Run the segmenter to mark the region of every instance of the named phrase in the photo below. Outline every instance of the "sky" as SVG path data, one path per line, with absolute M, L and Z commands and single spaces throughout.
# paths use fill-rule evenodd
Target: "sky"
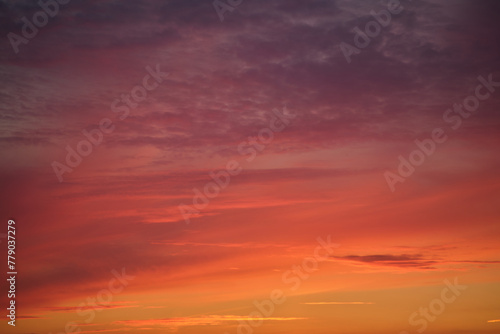
M 357 1 L 325 0 L 77 0 L 1 1 L 0 6 L 0 220 L 0 249 L 6 262 L 8 221 L 15 221 L 15 298 L 8 297 L 7 263 L 2 264 L 1 333 L 259 334 L 417 334 L 491 334 L 500 332 L 500 154 L 500 21 L 499 1 L 445 0 Z M 15 326 L 8 323 L 9 301 L 15 300 Z

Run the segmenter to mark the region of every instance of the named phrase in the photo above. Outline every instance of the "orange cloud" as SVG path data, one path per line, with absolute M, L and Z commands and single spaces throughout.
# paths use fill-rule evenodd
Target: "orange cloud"
M 375 304 L 372 302 L 307 302 L 301 304 L 308 305 L 370 305 Z
M 133 327 L 152 326 L 158 326 L 171 328 L 175 328 L 189 326 L 212 325 L 221 325 L 228 322 L 243 321 L 256 321 L 260 320 L 267 321 L 285 321 L 304 320 L 308 318 L 294 317 L 253 317 L 233 315 L 206 315 L 208 316 L 194 317 L 184 317 L 172 318 L 158 319 L 138 320 L 116 321 L 114 323 Z

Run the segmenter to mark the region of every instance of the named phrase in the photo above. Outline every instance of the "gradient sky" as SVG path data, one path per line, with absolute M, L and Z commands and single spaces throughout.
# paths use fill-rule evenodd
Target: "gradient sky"
M 420 326 L 410 325 L 408 317 L 440 296 L 446 280 L 468 286 L 424 331 L 430 334 L 491 334 L 500 332 L 500 132 L 500 86 L 454 131 L 442 114 L 475 92 L 479 76 L 500 82 L 500 1 L 401 0 L 402 11 L 347 63 L 339 46 L 342 42 L 354 45 L 353 29 L 373 20 L 369 12 L 387 9 L 385 1 L 287 0 L 244 0 L 221 21 L 210 0 L 71 0 L 16 53 L 7 39 L 9 32 L 21 34 L 23 16 L 30 18 L 41 9 L 36 1 L 0 1 L 0 6 L 0 112 L 1 232 L 6 233 L 7 219 L 15 219 L 17 228 L 17 327 L 8 326 L 2 312 L 1 333 L 61 333 L 71 321 L 83 333 L 196 333 L 233 334 L 256 308 L 253 302 L 268 299 L 272 290 L 281 289 L 286 298 L 253 334 L 357 334 L 416 333 Z M 442 128 L 448 138 L 392 193 L 383 174 L 387 171 L 397 173 L 400 155 L 407 158 L 417 147 L 414 141 L 430 138 L 434 128 Z M 103 118 L 111 118 L 115 127 L 91 153 L 60 183 L 51 165 L 55 161 L 65 164 L 67 144 L 74 149 L 84 138 L 82 131 L 96 129 Z M 193 205 L 194 188 L 202 190 L 211 179 L 210 172 L 223 170 L 231 159 L 240 162 L 241 173 L 231 177 L 229 185 L 186 223 L 179 209 L 179 204 Z M 169 75 L 124 119 L 110 109 L 113 101 L 142 83 L 148 67 L 158 66 Z M 328 239 L 339 246 L 295 290 L 281 276 L 314 254 L 319 238 Z M 275 110 L 296 116 L 252 160 L 238 151 L 239 145 L 269 126 Z M 135 278 L 109 302 L 93 311 L 81 307 L 101 292 L 121 269 Z M 3 279 L 0 309 L 8 304 Z M 0 246 L 6 255 L 5 235 Z

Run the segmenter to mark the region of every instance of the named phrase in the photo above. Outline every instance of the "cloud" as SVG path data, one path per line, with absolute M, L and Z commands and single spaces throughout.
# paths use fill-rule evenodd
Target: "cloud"
M 115 321 L 114 324 L 124 325 L 132 327 L 153 326 L 166 327 L 172 329 L 182 327 L 193 326 L 216 325 L 221 325 L 229 322 L 254 320 L 255 321 L 261 320 L 266 321 L 287 321 L 304 320 L 308 318 L 296 317 L 254 317 L 231 315 L 206 315 L 208 316 L 194 317 L 187 317 L 169 318 L 159 319 L 137 320 Z
M 158 242 L 153 242 L 153 244 L 158 244 L 176 246 L 203 246 L 212 247 L 235 248 L 273 248 L 271 247 L 288 248 L 290 245 L 280 244 L 267 244 L 261 243 L 263 244 L 255 243 L 212 243 L 190 242 L 183 242 L 163 241 Z
M 435 270 L 439 268 L 453 269 L 453 265 L 458 264 L 466 265 L 469 264 L 480 264 L 489 265 L 500 264 L 500 261 L 492 260 L 461 260 L 445 259 L 441 257 L 432 256 L 432 259 L 430 256 L 421 254 L 402 254 L 398 255 L 388 254 L 375 254 L 373 255 L 355 255 L 335 256 L 331 257 L 336 260 L 352 262 L 353 264 L 360 263 L 376 266 L 389 267 L 395 267 L 407 269 L 426 270 Z M 449 247 L 435 247 L 436 249 L 447 250 L 452 249 Z M 406 247 L 397 247 L 401 249 Z
M 138 305 L 127 305 L 122 302 L 121 303 L 117 302 L 110 302 L 105 305 L 101 304 L 94 305 L 94 306 L 86 304 L 83 306 L 75 306 L 53 307 L 48 307 L 40 308 L 40 310 L 46 310 L 52 312 L 56 312 L 69 313 L 76 312 L 81 310 L 83 311 L 89 309 L 96 309 L 100 310 L 105 309 L 111 309 L 130 308 L 141 307 Z
M 16 318 L 21 319 L 48 319 L 50 318 L 43 317 L 36 315 L 28 315 L 24 316 L 20 315 L 22 316 L 16 316 Z
M 385 238 L 405 242 L 431 234 L 456 240 L 468 239 L 459 246 L 472 252 L 471 257 L 439 253 L 441 249 L 355 250 L 331 259 L 359 266 L 421 271 L 497 265 L 495 249 L 476 255 L 497 224 L 499 110 L 500 100 L 494 94 L 464 126 L 405 185 L 407 191 L 387 199 L 381 171 L 386 164 L 396 167 L 398 155 L 413 150 L 413 139 L 426 137 L 434 127 L 443 126 L 442 112 L 468 95 L 477 86 L 476 76 L 492 73 L 495 81 L 500 80 L 499 2 L 494 0 L 449 2 L 424 0 L 403 3 L 404 10 L 348 65 L 338 46 L 340 42 L 354 43 L 352 29 L 373 19 L 369 11 L 384 9 L 383 3 L 342 0 L 247 0 L 220 23 L 211 0 L 71 1 L 15 55 L 6 37 L 0 41 L 0 94 L 1 204 L 22 223 L 25 258 L 21 304 L 58 314 L 76 311 L 73 302 L 91 296 L 107 286 L 112 268 L 127 267 L 127 273 L 143 276 L 128 287 L 126 293 L 170 292 L 195 286 L 203 293 L 220 282 L 227 289 L 235 279 L 282 268 L 284 255 L 289 259 L 301 257 L 307 241 L 329 232 L 361 246 Z M 271 144 L 187 227 L 176 207 L 182 202 L 191 205 L 194 187 L 201 189 L 210 179 L 208 172 L 222 168 L 229 158 L 240 157 L 237 146 L 269 125 L 270 110 L 286 106 L 298 116 Z M 73 147 L 84 138 L 81 130 L 94 128 L 106 116 L 117 126 L 60 185 L 49 164 L 53 161 L 65 162 L 67 144 Z M 147 67 L 157 64 L 171 75 L 122 121 L 109 107 L 112 102 L 141 82 Z M 23 16 L 32 17 L 40 8 L 36 1 L 0 1 L 0 33 L 5 37 L 10 32 L 21 33 Z M 221 316 L 161 319 L 160 324 L 209 323 L 231 321 Z M 219 297 L 233 300 L 248 291 L 244 290 Z M 112 305 L 108 308 L 138 307 L 130 305 Z M 452 146 L 462 139 L 468 144 Z M 448 155 L 456 150 L 456 161 Z
M 371 305 L 376 303 L 370 302 L 305 302 L 307 303 L 302 303 L 300 304 L 309 305 Z
M 365 263 L 383 266 L 403 267 L 404 268 L 411 267 L 409 268 L 428 269 L 435 269 L 434 265 L 438 264 L 440 262 L 433 260 L 428 260 L 423 257 L 423 255 L 418 254 L 410 255 L 404 254 L 400 255 L 383 254 L 379 255 L 356 255 L 338 256 L 334 256 L 335 259 L 348 261 L 361 263 Z
M 113 332 L 117 332 L 130 331 L 134 329 L 128 328 L 116 328 L 114 329 L 101 329 L 89 330 L 79 331 L 79 333 L 100 333 Z M 146 327 L 145 329 L 147 329 Z

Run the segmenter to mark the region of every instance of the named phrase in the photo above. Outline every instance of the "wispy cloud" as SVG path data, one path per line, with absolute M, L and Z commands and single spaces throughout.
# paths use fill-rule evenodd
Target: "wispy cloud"
M 77 305 L 107 287 L 111 267 L 124 268 L 137 278 L 122 298 L 139 302 L 105 305 L 102 320 L 131 322 L 84 329 L 139 332 L 147 327 L 189 326 L 193 324 L 235 324 L 242 316 L 207 315 L 217 313 L 242 314 L 257 296 L 269 296 L 270 289 L 283 285 L 278 279 L 310 253 L 310 242 L 326 231 L 353 248 L 339 252 L 319 269 L 317 284 L 302 284 L 300 294 L 330 290 L 333 286 L 350 290 L 425 284 L 437 270 L 477 269 L 470 281 L 491 281 L 492 267 L 499 265 L 497 239 L 498 213 L 500 94 L 497 86 L 486 103 L 455 132 L 445 132 L 451 137 L 405 186 L 406 191 L 392 198 L 381 176 L 386 165 L 393 166 L 399 154 L 412 151 L 414 139 L 424 140 L 436 126 L 448 127 L 442 118 L 443 112 L 462 100 L 477 85 L 475 77 L 493 72 L 493 82 L 500 81 L 499 1 L 402 1 L 404 9 L 348 67 L 337 45 L 341 42 L 353 43 L 353 28 L 374 20 L 369 11 L 382 12 L 385 4 L 344 0 L 247 0 L 221 25 L 210 0 L 74 1 L 60 8 L 60 13 L 15 55 L 6 37 L 0 52 L 0 148 L 2 152 L 0 202 L 23 225 L 23 287 L 17 301 L 28 315 L 50 316 L 53 321 L 76 316 Z M 177 204 L 193 204 L 193 190 L 213 181 L 209 173 L 223 170 L 230 159 L 241 161 L 245 168 L 198 216 L 190 227 L 183 223 Z M 49 164 L 55 160 L 66 163 L 66 144 L 75 149 L 104 117 L 111 119 L 117 130 L 106 135 L 81 166 L 59 184 Z M 143 79 L 145 66 L 156 64 L 171 75 L 122 121 L 110 105 Z M 250 165 L 238 146 L 250 136 L 259 141 L 259 132 L 270 123 L 270 110 L 286 105 L 298 118 L 261 151 Z M 341 308 L 354 312 L 373 309 L 361 299 L 379 300 L 378 296 L 356 295 L 323 295 L 299 300 L 309 312 Z M 22 33 L 22 16 L 31 20 L 40 8 L 36 1 L 0 1 L 1 34 Z M 266 318 L 287 325 L 308 324 L 298 318 Z M 29 318 L 30 333 L 45 326 L 45 320 Z M 414 272 L 404 278 L 383 272 Z M 245 151 L 258 150 L 259 145 L 244 145 Z M 299 332 L 319 332 L 308 327 Z M 151 308 L 165 304 L 166 310 Z M 277 327 L 274 332 L 291 332 Z
M 454 260 L 437 257 L 435 255 L 430 258 L 428 256 L 421 254 L 402 254 L 398 255 L 386 254 L 376 254 L 372 255 L 357 255 L 335 256 L 331 258 L 343 261 L 349 261 L 355 263 L 361 263 L 375 266 L 396 267 L 405 269 L 428 270 L 435 270 L 446 265 L 448 269 L 451 265 L 461 264 L 465 265 L 470 264 L 475 264 L 490 265 L 499 264 L 500 261 L 494 260 Z
M 95 309 L 111 309 L 128 308 L 141 307 L 138 305 L 130 305 L 123 303 L 108 303 L 110 304 L 103 305 L 99 304 L 95 305 L 73 306 L 51 307 L 45 307 L 40 309 L 45 310 L 47 310 L 51 312 L 60 312 L 64 313 L 80 311 L 80 310 Z
M 26 319 L 24 320 L 33 319 L 49 319 L 45 317 L 43 317 L 32 315 L 28 315 L 24 316 L 20 315 L 21 316 L 17 316 L 16 318 L 21 319 Z
M 97 333 L 114 332 L 129 331 L 133 330 L 130 328 L 118 328 L 114 329 L 100 329 L 84 331 L 80 331 L 79 333 Z
M 301 304 L 308 305 L 371 305 L 376 303 L 370 302 L 307 302 Z
M 436 269 L 432 266 L 439 263 L 438 261 L 425 259 L 423 255 L 417 254 L 410 255 L 406 254 L 399 255 L 383 254 L 378 254 L 374 255 L 356 255 L 338 256 L 332 257 L 339 260 L 343 260 L 361 263 L 366 263 L 382 266 L 405 267 L 403 268 L 411 267 L 409 268 L 428 269 Z
M 175 328 L 189 326 L 214 325 L 221 325 L 230 322 L 259 320 L 268 321 L 285 321 L 304 320 L 308 318 L 296 317 L 253 317 L 233 315 L 206 315 L 208 316 L 194 317 L 182 317 L 158 319 L 138 320 L 116 321 L 114 323 L 133 327 L 152 326 Z

